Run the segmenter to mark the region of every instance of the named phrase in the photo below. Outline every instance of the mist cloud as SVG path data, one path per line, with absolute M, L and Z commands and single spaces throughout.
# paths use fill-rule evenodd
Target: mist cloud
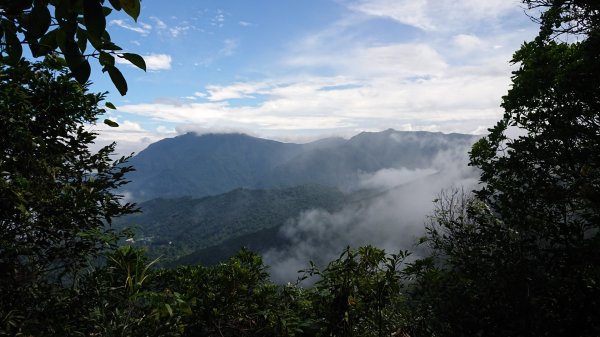
M 336 212 L 330 212 L 319 209 L 306 211 L 282 227 L 280 234 L 291 243 L 283 249 L 271 249 L 263 255 L 265 262 L 271 266 L 271 274 L 274 281 L 281 282 L 295 281 L 298 275 L 297 271 L 306 267 L 311 260 L 321 267 L 338 256 L 346 246 L 357 247 L 370 244 L 392 253 L 399 250 L 414 250 L 416 240 L 424 234 L 424 223 L 433 210 L 433 201 L 442 189 L 453 187 L 463 187 L 468 190 L 474 188 L 477 183 L 477 171 L 468 166 L 468 158 L 464 147 L 462 152 L 456 151 L 447 151 L 440 154 L 429 168 L 411 170 L 404 168 L 390 168 L 381 170 L 372 174 L 362 176 L 358 184 L 359 188 L 366 189 L 356 193 L 357 199 Z

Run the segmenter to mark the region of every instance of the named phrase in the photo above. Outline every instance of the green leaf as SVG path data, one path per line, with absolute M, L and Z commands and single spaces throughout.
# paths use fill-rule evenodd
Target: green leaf
M 11 42 L 7 42 L 8 44 L 6 48 L 8 56 L 7 61 L 8 63 L 12 65 L 16 65 L 20 60 L 22 55 L 22 46 L 18 43 Z M 12 41 L 10 40 L 6 39 L 8 40 L 6 41 Z
M 115 110 L 116 108 L 113 103 L 109 102 L 106 102 L 105 105 L 107 108 Z
M 131 17 L 137 22 L 137 18 L 139 17 L 140 11 L 140 0 L 119 0 L 119 2 L 123 10 Z
M 36 40 L 45 34 L 50 26 L 51 22 L 51 16 L 50 12 L 45 4 L 41 1 L 36 1 L 30 13 L 28 22 L 27 33 L 28 39 Z
M 188 315 L 192 315 L 192 310 L 190 306 L 187 302 L 183 301 L 179 303 L 179 308 L 183 313 Z
M 61 70 L 67 67 L 66 61 L 62 57 L 56 56 L 50 56 L 45 58 L 45 64 L 47 64 L 50 69 L 59 70 Z
M 112 5 L 114 9 L 119 11 L 119 10 L 123 9 L 122 8 L 120 4 L 120 1 L 118 0 L 109 0 L 110 4 Z
M 173 316 L 173 311 L 171 307 L 168 303 L 165 303 L 164 305 L 169 315 L 169 316 Z
M 109 119 L 104 119 L 104 124 L 105 124 L 111 127 L 119 127 L 119 124 Z M 108 104 L 107 105 L 108 107 Z
M 56 1 L 54 14 L 56 18 L 58 21 L 62 21 L 68 17 L 71 7 L 68 2 L 63 0 L 64 1 Z
M 122 50 L 123 49 L 112 42 L 108 41 L 110 42 L 106 42 L 102 43 L 101 48 L 101 50 L 105 50 L 114 51 Z
M 104 30 L 106 31 L 102 34 L 102 38 L 105 42 L 106 41 L 110 42 L 111 41 L 111 37 L 108 31 Z
M 17 207 L 17 208 L 22 214 L 27 216 L 29 213 L 27 207 L 23 204 L 19 204 Z
M 127 60 L 139 68 L 145 71 L 146 71 L 146 64 L 144 59 L 139 55 L 131 53 L 124 53 L 118 56 Z
M 72 68 L 73 67 L 69 66 L 75 78 L 80 84 L 84 84 L 89 79 L 91 72 L 91 67 L 88 61 L 89 60 L 83 59 L 83 61 L 76 66 Z
M 22 48 L 21 43 L 17 36 L 16 28 L 12 22 L 6 21 L 2 23 L 4 23 L 5 37 L 6 44 L 5 48 L 8 55 L 7 61 L 11 64 L 16 64 L 20 61 L 22 54 Z
M 84 53 L 87 47 L 87 43 L 88 41 L 87 37 L 87 33 L 84 29 L 80 28 L 78 28 L 76 36 L 77 36 L 77 43 L 78 47 L 82 53 Z
M 104 6 L 103 8 L 103 12 L 105 17 L 110 15 L 112 12 L 114 10 L 108 7 Z
M 65 17 L 58 20 L 59 25 L 60 29 L 64 31 L 67 36 L 71 36 L 75 35 L 78 25 L 77 19 L 76 15 L 75 15 L 68 12 L 67 13 Z
M 115 60 L 113 55 L 103 52 L 100 52 L 99 61 L 101 65 L 106 66 L 114 66 L 115 64 Z
M 99 0 L 84 0 L 83 5 L 85 25 L 89 33 L 94 36 L 100 38 L 105 30 L 106 28 L 106 20 L 103 8 Z
M 104 70 L 108 71 L 110 77 L 113 83 L 118 90 L 121 95 L 126 95 L 128 89 L 126 81 L 122 74 L 116 67 L 112 66 L 105 66 Z
M 54 31 L 54 37 L 56 44 L 56 46 L 63 50 L 65 49 L 67 39 L 65 31 L 59 28 L 58 28 L 51 32 L 52 34 Z
M 69 38 L 65 38 L 64 41 L 59 41 L 59 46 L 63 53 L 68 66 L 71 71 L 73 76 L 80 84 L 84 84 L 89 78 L 91 72 L 91 68 L 89 63 L 83 56 L 79 48 L 74 40 L 74 35 Z M 59 33 L 58 36 L 60 38 L 62 34 Z
M 91 35 L 87 34 L 87 38 L 90 43 L 92 46 L 94 48 L 99 51 L 103 51 L 101 47 L 102 43 L 100 39 L 96 38 Z

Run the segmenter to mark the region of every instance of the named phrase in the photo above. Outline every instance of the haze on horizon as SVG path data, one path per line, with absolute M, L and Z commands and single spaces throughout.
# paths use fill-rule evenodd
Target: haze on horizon
M 148 66 L 147 74 L 126 65 L 121 67 L 131 87 L 126 97 L 119 96 L 107 77 L 94 70 L 92 90 L 109 91 L 108 99 L 119 109 L 107 112 L 107 117 L 120 123 L 119 129 L 100 125 L 91 127 L 100 132 L 99 146 L 116 140 L 120 154 L 140 151 L 153 141 L 191 131 L 243 132 L 256 136 L 287 141 L 302 142 L 330 136 L 352 136 L 362 131 L 415 130 L 484 134 L 501 116 L 500 99 L 509 89 L 511 70 L 510 57 L 521 43 L 535 35 L 538 27 L 528 19 L 518 1 L 496 0 L 479 1 L 467 0 L 318 0 L 301 2 L 273 0 L 254 2 L 236 0 L 227 2 L 182 0 L 177 2 L 145 1 L 137 24 L 117 14 L 107 23 L 115 40 L 121 41 L 124 49 L 144 55 Z

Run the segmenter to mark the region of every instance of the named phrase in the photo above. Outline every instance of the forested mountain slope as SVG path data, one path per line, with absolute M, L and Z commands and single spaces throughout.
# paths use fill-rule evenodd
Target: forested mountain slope
M 142 151 L 129 162 L 137 170 L 128 176 L 131 181 L 123 192 L 133 200 L 142 201 L 158 198 L 171 198 L 187 196 L 200 197 L 224 193 L 237 188 L 265 189 L 270 188 L 283 188 L 307 184 L 321 184 L 345 189 L 353 186 L 361 175 L 375 172 L 385 168 L 428 168 L 439 154 L 449 150 L 466 151 L 477 138 L 471 135 L 432 133 L 428 132 L 404 132 L 390 129 L 382 132 L 363 132 L 347 140 L 339 138 L 329 138 L 306 144 L 285 143 L 252 137 L 241 134 L 212 134 L 198 135 L 191 133 L 159 141 Z
M 298 215 L 301 211 L 313 208 L 320 208 L 334 210 L 344 204 L 346 196 L 336 188 L 313 185 L 305 185 L 283 189 L 258 190 L 238 189 L 220 195 L 198 198 L 185 197 L 170 199 L 155 199 L 139 204 L 143 212 L 118 219 L 115 223 L 118 228 L 128 227 L 135 228 L 136 234 L 135 243 L 147 248 L 153 256 L 163 255 L 164 263 L 194 251 L 219 244 L 226 240 L 230 240 L 263 230 L 281 226 L 287 220 Z

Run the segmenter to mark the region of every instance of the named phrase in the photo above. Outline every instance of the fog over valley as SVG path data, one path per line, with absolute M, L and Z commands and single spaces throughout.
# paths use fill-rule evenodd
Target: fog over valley
M 434 200 L 442 190 L 455 188 L 469 190 L 473 189 L 478 181 L 476 171 L 467 166 L 467 156 L 456 153 L 444 152 L 437 158 L 431 168 L 410 170 L 402 168 L 398 169 L 382 169 L 371 175 L 365 175 L 358 185 L 371 187 L 378 192 L 374 196 L 346 204 L 341 210 L 334 212 L 318 209 L 305 211 L 297 217 L 289 220 L 281 229 L 280 234 L 291 243 L 282 248 L 268 250 L 264 255 L 265 262 L 270 265 L 273 279 L 279 281 L 294 281 L 297 271 L 306 267 L 308 261 L 312 261 L 322 268 L 329 261 L 335 259 L 346 246 L 356 247 L 370 245 L 382 248 L 391 253 L 401 250 L 416 251 L 422 248 L 416 246 L 419 237 L 423 236 L 427 217 L 431 215 L 434 207 Z
M 434 206 L 433 201 L 442 190 L 452 188 L 472 189 L 477 184 L 477 172 L 468 165 L 468 150 L 478 138 L 470 135 L 398 131 L 390 129 L 382 132 L 364 132 L 348 139 L 328 138 L 305 144 L 285 143 L 238 134 L 187 134 L 155 143 L 130 160 L 137 169 L 130 177 L 131 181 L 122 192 L 131 200 L 140 202 L 142 214 L 132 215 L 116 221 L 119 226 L 134 226 L 138 234 L 135 242 L 157 256 L 162 255 L 164 265 L 199 264 L 215 264 L 234 254 L 243 246 L 261 253 L 275 282 L 295 281 L 299 271 L 312 261 L 321 266 L 336 257 L 347 246 L 356 247 L 369 244 L 394 252 L 400 250 L 419 251 L 416 242 L 424 232 L 424 225 Z

